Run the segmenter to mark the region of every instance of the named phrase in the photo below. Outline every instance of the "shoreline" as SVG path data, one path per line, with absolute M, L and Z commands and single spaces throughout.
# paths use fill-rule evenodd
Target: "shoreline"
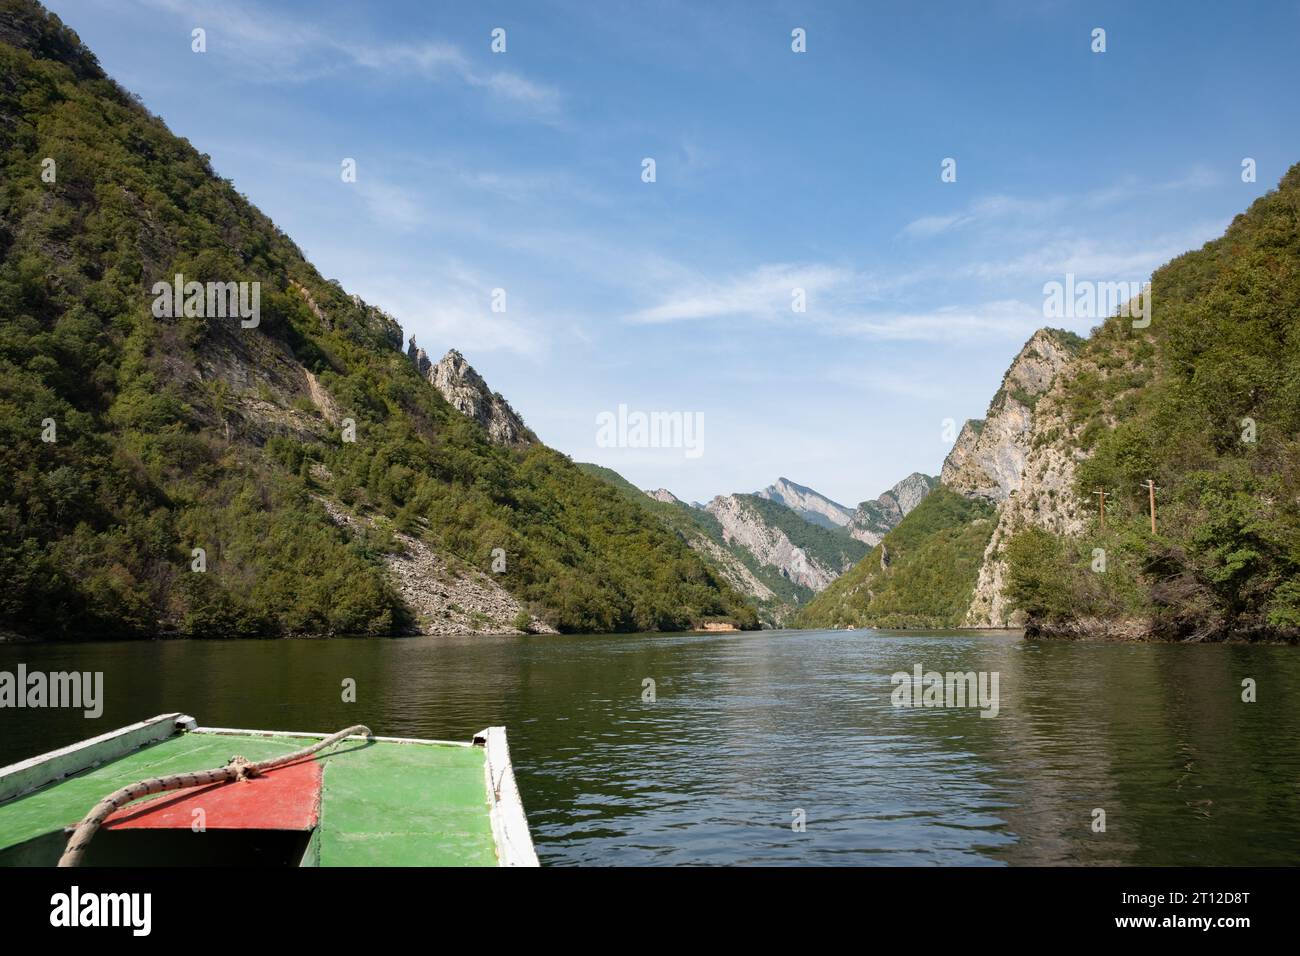
M 792 627 L 745 630 L 734 627 L 695 627 L 672 631 L 636 632 L 536 632 L 500 631 L 429 633 L 398 633 L 378 635 L 308 635 L 223 637 L 209 636 L 190 637 L 177 635 L 86 637 L 71 639 L 23 634 L 6 628 L 0 628 L 0 646 L 25 644 L 58 645 L 192 641 L 203 642 L 314 641 L 343 640 L 393 640 L 425 638 L 486 638 L 503 637 L 596 636 L 742 634 L 759 634 L 778 631 L 801 632 L 863 630 L 915 633 L 964 633 L 990 635 L 1018 635 L 1025 640 L 1075 643 L 1199 645 L 1215 644 L 1287 646 L 1300 646 L 1300 636 L 1275 631 L 1250 632 L 1195 639 L 1176 639 L 1158 635 L 1148 622 L 1129 619 L 1115 621 L 1089 618 L 1066 623 L 1048 624 L 1030 622 L 1021 627 L 875 627 L 871 626 L 816 628 Z

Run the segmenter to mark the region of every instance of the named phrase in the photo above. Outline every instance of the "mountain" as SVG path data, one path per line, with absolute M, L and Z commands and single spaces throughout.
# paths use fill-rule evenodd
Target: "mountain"
M 1024 462 L 1029 454 L 1036 407 L 1081 344 L 1080 338 L 1062 330 L 1042 329 L 1032 335 L 1013 360 L 983 419 L 966 422 L 944 463 L 938 483 L 924 475 L 912 475 L 874 503 L 894 525 L 885 529 L 867 558 L 801 609 L 794 622 L 806 627 L 956 627 L 966 622 L 994 527 L 997 503 L 1007 500 L 1019 486 Z M 872 512 L 864 502 L 858 513 L 865 516 Z M 913 506 L 899 516 L 905 502 Z
M 856 509 L 850 509 L 805 486 L 793 482 L 783 477 L 757 493 L 756 496 L 786 507 L 810 523 L 829 530 L 846 529 L 850 536 L 870 546 L 876 544 L 884 534 L 896 526 L 937 483 L 937 479 L 914 472 L 875 499 L 861 502 Z
M 585 463 L 578 467 L 606 481 L 630 500 L 635 500 L 681 537 L 725 582 L 749 599 L 765 626 L 785 626 L 801 606 L 865 555 L 867 548 L 840 527 L 828 528 L 808 521 L 791 508 L 759 495 L 737 494 L 715 497 L 707 506 L 689 505 L 665 489 L 644 493 L 609 468 Z
M 984 419 L 967 422 L 942 468 L 941 483 L 867 558 L 800 611 L 798 625 L 1020 626 L 1033 635 L 1117 639 L 1300 641 L 1300 164 L 1234 220 L 1222 237 L 1173 260 L 1152 274 L 1147 317 L 1118 314 L 1105 319 L 1086 339 L 1041 329 L 1016 356 Z M 1105 494 L 1104 528 L 1097 500 Z
M 907 514 L 911 512 L 938 483 L 938 479 L 916 472 L 905 478 L 875 499 L 861 502 L 851 516 L 847 529 L 852 536 L 870 546 L 877 544 L 887 532 L 896 527 Z
M 0 578 L 0 629 L 46 637 L 259 636 L 509 630 L 617 631 L 678 629 L 715 620 L 756 627 L 754 608 L 668 527 L 544 444 L 454 350 L 435 365 L 402 351 L 403 333 L 395 319 L 322 277 L 291 240 L 212 169 L 209 161 L 107 77 L 77 35 L 33 1 L 0 0 Z
M 760 564 L 774 568 L 786 579 L 811 592 L 820 591 L 863 556 L 867 548 L 840 529 L 831 530 L 809 522 L 788 507 L 755 495 L 735 494 L 715 497 L 706 508 L 721 524 L 725 543 L 738 545 L 753 555 Z
M 1098 327 L 1043 400 L 1018 494 L 1001 506 L 994 547 L 986 555 L 970 618 L 998 623 L 1021 619 L 1032 634 L 1197 641 L 1235 639 L 1300 640 L 1300 163 L 1233 221 L 1222 237 L 1175 259 L 1152 274 L 1149 325 L 1114 316 Z M 1105 491 L 1106 525 L 1101 527 L 1096 491 Z M 1154 481 L 1156 532 L 1151 531 L 1151 494 L 1145 482 Z
M 849 524 L 854 515 L 852 510 L 824 496 L 810 488 L 790 481 L 782 476 L 775 483 L 757 492 L 757 496 L 785 506 L 809 522 L 828 528 L 843 527 Z
M 967 498 L 941 485 L 933 490 L 853 568 L 847 571 L 798 612 L 793 623 L 802 627 L 916 627 L 939 628 L 956 626 L 965 614 L 984 550 L 992 529 L 993 506 L 980 500 Z
M 647 510 L 676 534 L 727 584 L 745 597 L 755 609 L 762 624 L 769 627 L 783 626 L 798 606 L 811 596 L 811 590 L 791 581 L 776 567 L 763 563 L 737 541 L 728 537 L 718 519 L 702 506 L 685 504 L 665 489 L 643 493 L 611 468 L 580 462 L 579 468 L 613 486 L 628 500 Z

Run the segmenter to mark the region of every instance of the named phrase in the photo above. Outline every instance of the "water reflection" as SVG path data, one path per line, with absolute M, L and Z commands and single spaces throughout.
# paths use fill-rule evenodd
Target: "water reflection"
M 1300 650 L 1284 647 L 1024 643 L 1015 635 L 858 631 L 688 635 L 0 646 L 0 669 L 104 670 L 107 700 L 99 721 L 69 711 L 0 710 L 0 762 L 10 762 L 162 711 L 183 710 L 209 725 L 324 731 L 363 721 L 380 733 L 462 740 L 489 724 L 505 723 L 540 856 L 548 863 L 1055 864 L 1294 864 L 1300 857 Z M 983 720 L 976 709 L 895 709 L 890 702 L 890 674 L 921 664 L 926 671 L 999 671 L 1000 714 Z M 1241 703 L 1242 677 L 1259 681 L 1259 702 Z M 343 679 L 356 680 L 357 703 L 342 702 Z M 1106 833 L 1092 832 L 1094 809 L 1106 812 Z M 645 678 L 655 681 L 655 702 L 641 699 Z M 796 810 L 806 815 L 806 832 L 791 829 Z

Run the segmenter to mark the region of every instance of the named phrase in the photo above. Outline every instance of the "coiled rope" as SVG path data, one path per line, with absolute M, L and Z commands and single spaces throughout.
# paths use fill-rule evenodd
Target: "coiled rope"
M 334 734 L 309 747 L 280 756 L 253 763 L 240 756 L 235 756 L 223 767 L 198 772 L 178 774 L 144 780 L 112 792 L 97 803 L 83 819 L 69 839 L 64 852 L 58 863 L 59 867 L 79 867 L 88 846 L 106 818 L 117 809 L 139 798 L 163 792 L 195 786 L 240 781 L 315 754 L 353 735 L 369 738 L 373 736 L 369 728 L 363 725 L 355 725 Z

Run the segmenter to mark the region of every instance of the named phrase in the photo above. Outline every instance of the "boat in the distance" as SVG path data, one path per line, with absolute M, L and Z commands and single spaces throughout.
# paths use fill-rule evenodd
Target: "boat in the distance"
M 278 865 L 283 866 L 537 866 L 538 862 L 511 765 L 504 727 L 489 727 L 467 743 L 373 736 L 362 726 L 336 735 L 199 727 L 191 716 L 176 713 L 161 715 L 0 769 L 0 865 L 144 866 Z

